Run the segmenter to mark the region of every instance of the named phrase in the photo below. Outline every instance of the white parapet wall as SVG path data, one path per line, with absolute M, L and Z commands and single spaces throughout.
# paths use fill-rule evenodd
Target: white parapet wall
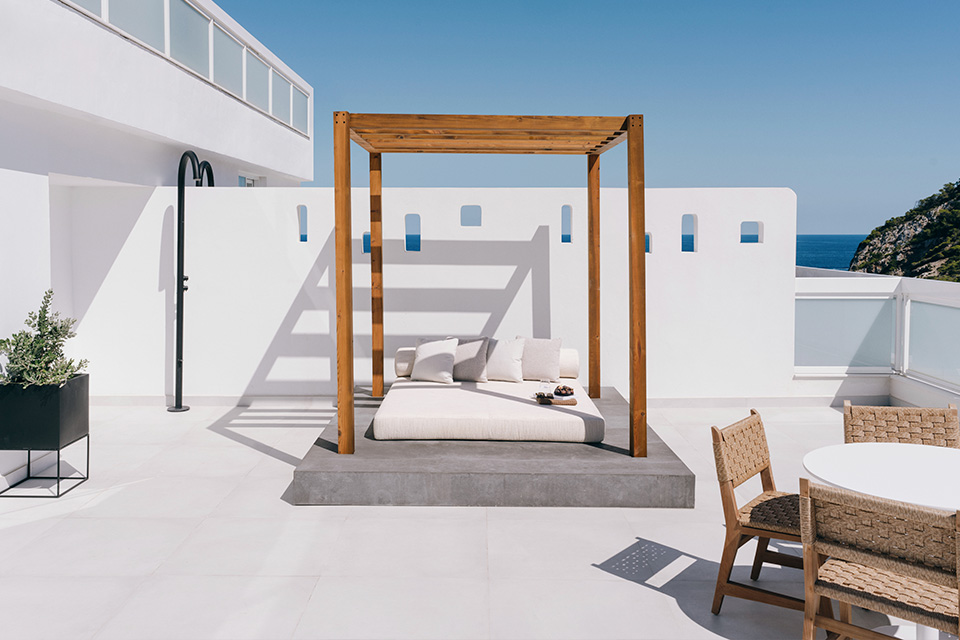
M 188 188 L 185 320 L 184 393 L 190 401 L 270 395 L 334 395 L 336 387 L 333 204 L 332 189 L 217 188 Z M 585 191 L 581 189 L 387 189 L 383 193 L 385 324 L 388 381 L 392 376 L 391 353 L 425 335 L 555 336 L 580 351 L 586 380 L 587 297 Z M 647 189 L 647 228 L 653 242 L 647 257 L 647 327 L 649 395 L 652 399 L 784 397 L 790 395 L 793 375 L 795 196 L 789 189 Z M 80 319 L 70 353 L 90 359 L 91 393 L 99 397 L 160 398 L 172 395 L 173 365 L 176 189 L 54 186 L 50 188 L 51 276 L 60 308 Z M 628 378 L 626 189 L 602 189 L 601 256 L 602 383 L 626 391 Z M 358 385 L 370 382 L 369 255 L 362 253 L 363 234 L 370 227 L 368 190 L 353 190 L 353 224 L 356 374 Z M 697 215 L 697 251 L 681 253 L 681 218 L 685 214 Z M 404 250 L 406 214 L 421 216 L 421 251 Z M 739 242 L 741 221 L 762 222 L 763 242 L 751 244 Z M 460 226 L 463 205 L 480 206 L 481 226 Z M 571 242 L 561 242 L 561 209 L 572 206 Z M 307 241 L 301 242 L 297 208 L 307 207 Z
M 175 185 L 179 156 L 188 147 L 213 164 L 222 185 L 237 185 L 239 175 L 253 177 L 270 186 L 294 186 L 313 177 L 312 88 L 209 0 L 198 3 L 220 25 L 231 31 L 278 72 L 300 87 L 308 97 L 307 125 L 302 132 L 267 114 L 180 63 L 67 2 L 50 1 L 4 2 L 0 11 L 0 113 L 0 124 L 6 137 L 0 148 L 0 167 L 46 175 L 51 173 L 147 185 Z

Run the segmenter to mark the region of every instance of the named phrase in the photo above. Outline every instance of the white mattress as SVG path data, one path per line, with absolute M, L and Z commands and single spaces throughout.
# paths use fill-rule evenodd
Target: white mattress
M 562 379 L 561 383 L 574 388 L 578 404 L 574 406 L 539 405 L 533 397 L 541 385 L 537 380 L 518 383 L 492 381 L 484 383 L 458 382 L 451 384 L 415 381 L 399 377 L 392 385 L 376 414 L 373 423 L 374 438 L 383 440 L 398 439 L 428 439 L 588 442 L 601 442 L 604 435 L 604 420 L 582 386 L 575 379 Z

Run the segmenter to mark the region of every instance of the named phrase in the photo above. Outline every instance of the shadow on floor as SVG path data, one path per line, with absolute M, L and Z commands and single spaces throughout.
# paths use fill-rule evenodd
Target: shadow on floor
M 803 613 L 727 596 L 718 615 L 712 615 L 711 608 L 719 565 L 715 562 L 703 559 L 662 544 L 638 537 L 637 542 L 610 558 L 594 566 L 610 574 L 654 590 L 674 599 L 680 611 L 699 626 L 721 637 L 733 640 L 784 638 L 801 638 Z M 798 570 L 765 564 L 756 586 L 803 598 L 803 573 Z M 870 628 L 889 624 L 889 618 L 854 607 L 854 623 Z M 736 565 L 733 571 L 732 580 L 750 584 L 750 565 Z M 771 541 L 770 547 L 780 552 L 800 555 L 800 545 Z M 741 555 L 752 560 L 752 555 L 744 550 Z M 825 637 L 822 630 L 817 637 Z
M 331 422 L 335 414 L 335 409 L 303 409 L 247 407 L 238 406 L 232 409 L 206 429 L 288 464 L 294 469 L 300 462 L 301 458 L 283 451 L 263 441 L 251 433 L 244 433 L 244 429 L 255 429 L 262 434 L 264 430 L 282 429 L 287 430 L 292 428 L 316 430 L 321 433 Z

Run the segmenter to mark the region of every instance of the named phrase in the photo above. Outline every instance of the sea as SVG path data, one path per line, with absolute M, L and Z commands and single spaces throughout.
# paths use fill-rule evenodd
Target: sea
M 814 267 L 841 270 L 848 270 L 854 254 L 860 243 L 865 239 L 866 235 L 856 234 L 852 235 L 798 234 L 797 241 L 796 262 L 797 266 Z

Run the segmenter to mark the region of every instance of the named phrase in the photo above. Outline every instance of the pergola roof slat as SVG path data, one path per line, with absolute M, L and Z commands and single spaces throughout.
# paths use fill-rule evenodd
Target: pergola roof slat
M 615 145 L 626 133 L 626 120 L 620 117 L 446 115 L 418 114 L 350 114 L 350 138 L 370 153 L 501 153 L 598 154 Z

